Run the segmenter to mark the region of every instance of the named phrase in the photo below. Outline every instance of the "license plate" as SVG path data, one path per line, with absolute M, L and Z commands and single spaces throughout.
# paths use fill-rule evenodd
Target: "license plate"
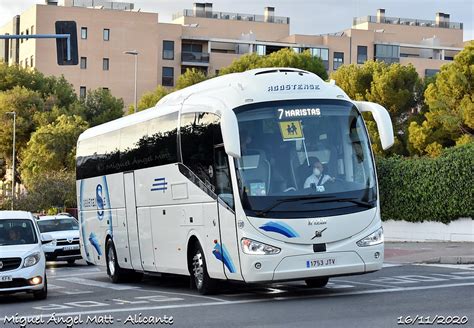
M 308 260 L 306 262 L 306 267 L 308 268 L 323 267 L 328 266 L 332 266 L 336 264 L 336 259 L 334 258 L 329 258 L 327 259 Z
M 0 276 L 0 282 L 11 282 L 12 280 L 12 276 Z
M 77 250 L 79 249 L 79 245 L 73 245 L 69 246 L 64 246 L 63 249 L 65 251 L 73 250 Z

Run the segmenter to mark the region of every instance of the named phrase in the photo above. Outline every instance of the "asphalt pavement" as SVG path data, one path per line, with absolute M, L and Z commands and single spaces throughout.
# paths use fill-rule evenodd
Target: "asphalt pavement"
M 441 325 L 448 322 L 457 322 L 456 326 L 472 327 L 474 320 L 474 264 L 422 264 L 433 255 L 444 256 L 468 257 L 473 245 L 459 245 L 450 248 L 448 244 L 387 243 L 384 269 L 377 272 L 363 275 L 332 278 L 325 288 L 308 288 L 301 282 L 251 286 L 233 283 L 223 284 L 221 293 L 205 297 L 189 289 L 189 278 L 147 276 L 141 283 L 112 284 L 103 268 L 86 265 L 82 260 L 71 266 L 60 263 L 48 263 L 49 299 L 35 302 L 29 295 L 0 296 L 0 327 L 19 327 L 28 320 L 37 322 L 26 324 L 26 327 L 54 326 L 59 327 L 139 327 L 162 326 L 187 327 L 395 327 L 407 325 Z

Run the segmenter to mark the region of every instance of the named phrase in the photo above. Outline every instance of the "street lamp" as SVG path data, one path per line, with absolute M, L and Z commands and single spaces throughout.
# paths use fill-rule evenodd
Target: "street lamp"
M 12 169 L 12 191 L 11 210 L 15 209 L 14 208 L 14 201 L 15 193 L 14 195 L 15 185 L 15 167 L 16 147 L 16 112 L 12 111 L 13 112 L 6 112 L 6 114 L 10 114 L 13 115 L 13 140 Z
M 124 54 L 131 55 L 133 55 L 135 58 L 135 71 L 134 90 L 134 111 L 136 114 L 137 110 L 137 75 L 138 61 L 138 57 L 139 53 L 137 50 L 134 50 L 130 51 L 125 51 Z

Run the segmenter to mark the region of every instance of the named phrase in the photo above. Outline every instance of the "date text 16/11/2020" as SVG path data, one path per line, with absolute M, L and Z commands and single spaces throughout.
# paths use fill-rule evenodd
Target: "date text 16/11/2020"
M 397 325 L 412 325 L 416 324 L 421 325 L 464 325 L 468 323 L 469 319 L 467 316 L 445 316 L 441 315 L 429 316 L 415 315 L 417 316 L 399 316 L 397 319 Z

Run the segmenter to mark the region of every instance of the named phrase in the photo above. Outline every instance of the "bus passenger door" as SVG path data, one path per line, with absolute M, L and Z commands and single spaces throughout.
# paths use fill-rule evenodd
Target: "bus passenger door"
M 137 218 L 136 200 L 135 195 L 135 191 L 134 172 L 128 172 L 124 174 L 124 189 L 125 195 L 126 217 L 127 226 L 128 234 L 128 240 L 130 252 L 130 257 L 132 268 L 136 270 L 143 270 L 142 265 L 140 252 L 139 241 Z
M 218 203 L 219 225 L 221 237 L 220 244 L 216 245 L 214 252 L 219 251 L 224 267 L 224 271 L 227 278 L 234 280 L 244 280 L 241 274 L 236 225 L 236 218 L 234 208 L 234 201 L 229 165 L 228 156 L 225 152 L 223 144 L 215 146 L 214 151 L 215 190 L 218 197 L 217 201 Z

